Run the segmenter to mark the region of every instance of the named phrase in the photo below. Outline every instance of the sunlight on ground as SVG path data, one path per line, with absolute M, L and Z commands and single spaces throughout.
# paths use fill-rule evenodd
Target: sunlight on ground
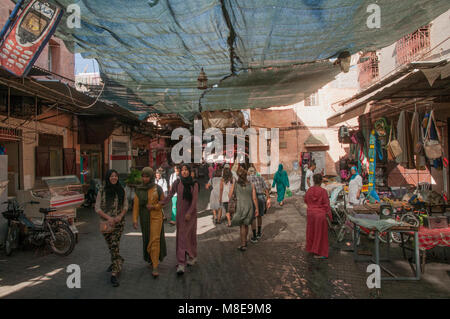
M 211 216 L 206 216 L 197 219 L 197 235 L 199 235 L 203 234 L 216 227 L 213 222 Z M 142 232 L 131 232 L 126 234 L 124 235 L 126 236 L 142 236 Z M 176 230 L 173 232 L 169 233 L 165 233 L 165 237 L 167 238 L 176 237 Z
M 140 232 L 132 232 L 125 234 L 125 236 L 142 236 L 142 233 Z
M 51 277 L 62 271 L 65 268 L 60 268 L 41 276 L 20 283 L 15 285 L 9 286 L 8 285 L 4 286 L 0 286 L 0 298 L 4 297 L 8 295 L 16 292 L 21 290 L 25 288 L 32 287 L 43 283 L 44 282 L 52 279 Z
M 36 269 L 40 267 L 40 265 L 35 265 L 37 266 L 32 266 L 26 269 L 30 270 L 35 269 Z

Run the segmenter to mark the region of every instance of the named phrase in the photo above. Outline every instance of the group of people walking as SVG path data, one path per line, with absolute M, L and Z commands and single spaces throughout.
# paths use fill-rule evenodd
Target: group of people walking
M 197 203 L 199 188 L 198 182 L 191 176 L 191 169 L 189 165 L 183 165 L 175 171 L 176 177 L 170 185 L 169 190 L 161 179 L 162 171 L 154 172 L 152 168 L 147 167 L 142 170 L 142 184 L 136 188 L 133 203 L 133 228 L 138 229 L 139 224 L 142 233 L 143 251 L 143 258 L 148 264 L 154 278 L 159 276 L 158 266 L 167 254 L 166 242 L 164 232 L 164 219 L 163 206 L 167 205 L 170 201 L 174 202 L 172 216 L 172 220 L 176 222 L 176 242 L 177 274 L 183 274 L 187 265 L 193 266 L 196 262 L 197 252 L 197 240 L 196 236 L 197 220 Z M 107 270 L 111 275 L 111 282 L 114 287 L 119 286 L 118 277 L 121 271 L 124 260 L 119 253 L 120 240 L 124 227 L 124 216 L 128 210 L 127 193 L 120 183 L 117 171 L 109 170 L 106 175 L 104 186 L 98 193 L 95 209 L 103 221 L 109 223 L 108 231 L 104 231 L 103 235 L 107 243 L 111 257 L 111 264 Z
M 136 230 L 140 227 L 142 233 L 143 257 L 155 278 L 159 276 L 159 263 L 167 256 L 167 251 L 164 230 L 164 218 L 163 207 L 172 201 L 171 224 L 176 224 L 176 243 L 177 273 L 181 275 L 185 272 L 187 266 L 194 266 L 197 261 L 197 206 L 199 190 L 199 184 L 193 171 L 189 165 L 176 166 L 167 184 L 160 169 L 155 172 L 149 167 L 142 169 L 142 184 L 136 188 L 133 203 L 133 226 Z M 271 205 L 270 194 L 271 187 L 253 167 L 226 164 L 222 167 L 218 166 L 210 172 L 211 177 L 205 188 L 211 189 L 210 200 L 210 207 L 213 212 L 213 222 L 219 225 L 222 221 L 222 212 L 226 215 L 227 227 L 240 227 L 240 243 L 237 250 L 246 251 L 249 227 L 252 231 L 250 242 L 257 243 L 262 236 L 262 218 Z M 119 253 L 120 238 L 124 229 L 124 217 L 128 209 L 128 194 L 119 182 L 118 171 L 108 170 L 104 185 L 100 190 L 97 197 L 95 208 L 102 221 L 109 225 L 109 231 L 102 231 L 110 252 L 111 263 L 107 270 L 111 275 L 112 286 L 119 286 L 118 277 L 121 271 L 124 260 Z M 328 229 L 327 218 L 331 218 L 331 211 L 326 190 L 320 187 L 322 180 L 322 174 L 314 174 L 313 179 L 314 185 L 310 185 L 305 195 L 305 202 L 308 206 L 307 217 L 306 250 L 321 258 L 328 258 Z M 274 177 L 272 187 L 276 186 L 278 204 L 283 207 L 285 193 L 289 185 L 288 175 L 281 164 Z

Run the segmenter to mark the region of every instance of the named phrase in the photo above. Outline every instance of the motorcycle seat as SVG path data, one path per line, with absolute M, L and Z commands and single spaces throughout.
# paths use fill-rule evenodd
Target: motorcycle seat
M 39 212 L 45 215 L 51 212 L 57 211 L 56 210 L 56 208 L 41 208 L 40 207 Z

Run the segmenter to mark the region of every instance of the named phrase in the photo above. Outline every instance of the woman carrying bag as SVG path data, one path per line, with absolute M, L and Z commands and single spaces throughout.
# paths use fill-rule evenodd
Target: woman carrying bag
M 127 195 L 123 187 L 120 185 L 117 171 L 113 170 L 109 170 L 106 174 L 104 185 L 104 187 L 99 190 L 96 200 L 95 211 L 101 216 L 100 229 L 107 243 L 111 257 L 111 264 L 106 271 L 111 272 L 111 282 L 114 287 L 118 287 L 119 283 L 117 277 L 121 271 L 124 260 L 119 253 L 120 240 L 124 227 L 124 216 L 128 209 Z
M 272 186 L 274 188 L 276 184 L 277 194 L 277 200 L 280 206 L 283 206 L 284 202 L 285 192 L 286 194 L 286 188 L 289 188 L 289 179 L 286 171 L 284 170 L 283 169 L 283 165 L 279 163 L 279 167 L 277 172 L 275 173 Z

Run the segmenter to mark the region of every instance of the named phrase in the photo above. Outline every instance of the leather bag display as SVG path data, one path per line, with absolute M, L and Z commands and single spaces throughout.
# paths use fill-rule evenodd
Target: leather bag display
M 425 154 L 427 158 L 433 160 L 442 157 L 442 145 L 441 147 L 439 132 L 437 128 L 436 129 L 438 140 L 431 140 L 430 138 L 431 126 L 434 121 L 434 111 L 432 110 L 429 117 L 426 131 L 424 139 L 424 146 Z
M 403 152 L 399 142 L 395 138 L 395 136 L 393 140 L 392 137 L 394 129 L 393 123 L 391 120 L 391 127 L 389 137 L 388 146 L 388 150 L 394 158 L 395 158 L 402 154 L 402 152 Z

